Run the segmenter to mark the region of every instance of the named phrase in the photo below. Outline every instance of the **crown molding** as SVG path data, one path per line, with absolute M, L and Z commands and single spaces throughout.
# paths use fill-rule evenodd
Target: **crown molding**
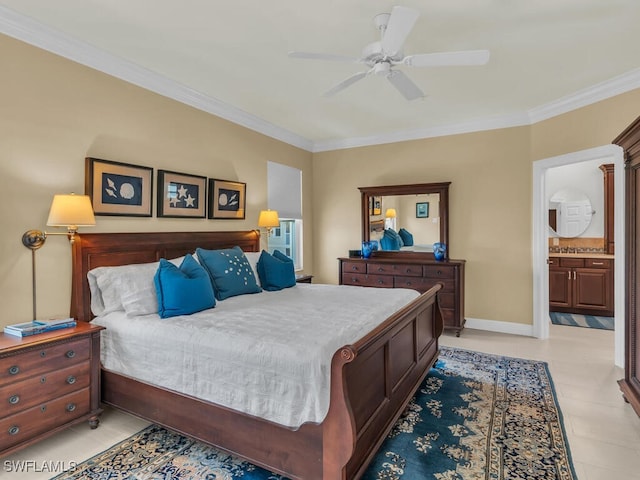
M 635 89 L 640 88 L 640 68 L 635 69 L 613 78 L 570 94 L 548 103 L 531 109 L 528 112 L 532 124 L 569 112 Z
M 0 32 L 6 35 L 122 80 L 145 89 L 222 118 L 262 134 L 310 152 L 313 146 L 311 141 L 219 100 L 205 95 L 124 59 L 108 53 L 6 8 L 0 5 Z
M 315 142 L 268 122 L 261 118 L 192 89 L 122 58 L 115 56 L 0 5 L 0 33 L 6 35 L 158 94 L 219 117 L 267 136 L 312 153 L 384 144 L 505 128 L 530 125 L 640 87 L 640 68 L 545 104 L 523 112 L 434 127 L 344 139 L 337 139 Z

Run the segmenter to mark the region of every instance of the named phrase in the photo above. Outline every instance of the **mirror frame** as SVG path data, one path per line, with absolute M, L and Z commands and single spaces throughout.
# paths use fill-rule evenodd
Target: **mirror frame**
M 449 186 L 452 182 L 397 185 L 358 187 L 361 193 L 362 241 L 370 241 L 369 201 L 371 197 L 378 196 L 385 196 L 427 194 L 439 194 L 440 242 L 447 244 L 447 259 L 450 248 L 448 230 L 449 232 L 449 221 L 448 217 L 449 209 Z M 433 257 L 433 253 L 427 252 L 397 251 L 375 251 L 372 255 L 380 256 L 387 255 L 426 256 Z

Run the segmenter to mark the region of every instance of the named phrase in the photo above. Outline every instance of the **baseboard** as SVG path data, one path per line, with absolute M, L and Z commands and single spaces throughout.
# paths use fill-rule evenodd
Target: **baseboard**
M 495 332 L 533 337 L 533 325 L 522 324 L 510 322 L 506 322 L 490 320 L 470 318 L 466 318 L 465 328 L 475 329 Z

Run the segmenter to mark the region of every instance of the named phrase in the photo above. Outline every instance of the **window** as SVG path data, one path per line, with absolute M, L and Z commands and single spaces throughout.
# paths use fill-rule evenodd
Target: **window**
M 267 249 L 271 254 L 277 249 L 294 260 L 296 270 L 302 270 L 302 202 L 302 170 L 273 162 L 268 162 L 268 208 L 279 212 L 280 226 L 273 229 L 267 240 Z

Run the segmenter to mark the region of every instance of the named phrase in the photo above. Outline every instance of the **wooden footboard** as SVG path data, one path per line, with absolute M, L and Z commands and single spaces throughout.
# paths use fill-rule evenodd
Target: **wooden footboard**
M 305 424 L 298 429 L 292 429 L 186 395 L 149 384 L 106 370 L 102 374 L 102 400 L 106 403 L 220 448 L 273 471 L 292 478 L 314 480 L 354 480 L 360 478 L 386 436 L 437 358 L 438 352 L 438 339 L 444 326 L 436 301 L 441 285 L 437 285 L 388 318 L 381 325 L 354 344 L 341 347 L 332 358 L 330 404 L 328 413 L 322 424 Z M 97 234 L 77 236 L 74 245 L 74 291 L 71 314 L 81 321 L 91 321 L 89 289 L 86 278 L 87 271 L 98 266 L 153 261 L 169 252 L 176 256 L 192 251 L 195 245 L 205 248 L 226 248 L 241 244 L 245 251 L 259 251 L 259 232 L 221 232 L 134 234 Z

